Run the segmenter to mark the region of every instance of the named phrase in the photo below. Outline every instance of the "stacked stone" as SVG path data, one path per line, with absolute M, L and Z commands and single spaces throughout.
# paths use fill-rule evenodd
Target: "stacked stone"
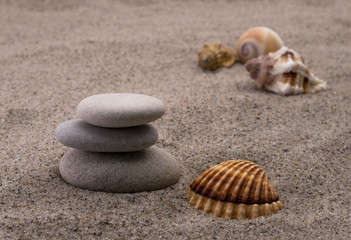
M 157 120 L 165 113 L 165 106 L 159 99 L 145 95 L 135 94 L 123 94 L 111 93 L 91 96 L 83 100 L 78 104 L 77 113 L 81 119 L 77 119 L 65 122 L 58 126 L 55 132 L 56 137 L 62 144 L 74 148 L 65 154 L 59 165 L 60 173 L 64 180 L 74 186 L 91 190 L 110 192 L 133 192 L 157 190 L 172 185 L 180 179 L 180 166 L 173 156 L 163 150 L 152 145 L 156 143 L 158 136 L 157 130 L 147 123 Z

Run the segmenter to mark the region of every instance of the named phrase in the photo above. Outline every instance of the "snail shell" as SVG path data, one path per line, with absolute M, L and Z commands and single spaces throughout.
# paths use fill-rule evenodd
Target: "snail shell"
M 187 197 L 188 202 L 197 209 L 201 209 L 207 213 L 210 213 L 218 217 L 241 219 L 252 219 L 261 216 L 267 216 L 281 209 L 282 205 L 277 194 L 270 184 L 263 170 L 257 165 L 249 161 L 243 160 L 229 160 L 221 163 L 209 169 L 200 175 L 190 186 Z
M 212 44 L 206 44 L 204 45 L 202 50 L 198 53 L 198 59 L 199 65 L 205 69 L 208 69 L 213 70 L 220 67 L 229 67 L 233 65 L 235 61 L 235 54 L 234 50 L 230 47 L 225 47 L 223 46 L 219 43 L 216 43 Z
M 261 55 L 265 55 L 271 52 L 275 52 L 285 45 L 279 35 L 274 31 L 266 27 L 255 27 L 251 28 L 241 35 L 238 41 L 236 46 L 239 59 L 242 63 L 246 63 L 249 59 L 255 58 Z
M 310 72 L 303 59 L 298 53 L 293 50 L 283 46 L 281 49 L 273 53 L 255 58 L 247 62 L 245 66 L 250 75 L 251 78 L 256 81 L 257 88 L 274 92 L 281 95 L 287 95 L 318 92 L 326 89 L 328 83 L 316 77 Z

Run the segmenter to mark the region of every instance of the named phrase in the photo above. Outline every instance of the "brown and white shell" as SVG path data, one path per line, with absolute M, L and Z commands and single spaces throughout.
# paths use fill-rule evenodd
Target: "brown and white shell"
M 187 201 L 196 208 L 212 214 L 218 217 L 241 219 L 252 219 L 261 216 L 267 216 L 281 209 L 282 205 L 277 194 L 270 184 L 263 170 L 257 165 L 249 161 L 243 160 L 229 160 L 221 163 L 209 169 L 200 175 L 190 186 L 188 190 Z
M 318 92 L 326 89 L 327 83 L 324 81 L 314 76 L 307 67 L 302 57 L 295 51 L 286 47 L 282 47 L 281 49 L 273 53 L 270 53 L 248 61 L 245 66 L 250 75 L 251 78 L 256 81 L 256 85 L 261 89 L 271 91 L 280 95 L 287 95 Z
M 198 62 L 201 67 L 205 69 L 208 69 L 213 70 L 220 67 L 229 67 L 233 65 L 235 61 L 235 54 L 234 50 L 230 47 L 226 47 L 219 43 L 215 43 L 213 44 L 206 44 L 204 45 L 202 50 L 198 53 Z
M 237 43 L 236 47 L 237 51 L 237 55 L 239 59 L 242 63 L 246 63 L 249 59 L 255 58 L 261 55 L 265 55 L 271 52 L 275 52 L 285 45 L 277 33 L 271 29 L 266 27 L 255 27 L 251 28 L 241 35 Z

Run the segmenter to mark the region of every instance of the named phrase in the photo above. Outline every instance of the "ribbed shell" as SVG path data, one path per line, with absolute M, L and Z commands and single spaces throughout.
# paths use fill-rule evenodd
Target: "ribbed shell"
M 202 68 L 207 69 L 213 70 L 220 67 L 229 67 L 233 65 L 235 61 L 235 54 L 234 50 L 230 47 L 227 47 L 223 46 L 219 43 L 215 43 L 211 44 L 206 44 L 204 45 L 202 50 L 198 53 L 198 60 L 199 64 Z
M 278 196 L 270 184 L 263 170 L 257 165 L 251 162 L 244 160 L 232 160 L 230 161 L 226 161 L 209 169 L 203 173 L 191 184 L 190 189 L 196 193 L 218 201 L 235 203 L 252 204 L 260 204 L 271 203 L 279 200 Z
M 217 165 L 209 169 L 200 175 L 190 186 L 187 197 L 188 202 L 196 208 L 220 217 L 234 218 L 238 219 L 253 218 L 260 216 L 266 216 L 281 209 L 282 205 L 277 194 L 270 184 L 263 170 L 257 165 L 251 162 L 244 160 L 230 160 Z
M 286 95 L 308 93 L 313 93 L 325 90 L 327 85 L 326 82 L 314 76 L 308 69 L 303 60 L 298 53 L 293 50 L 283 46 L 281 49 L 273 53 L 253 59 L 247 62 L 245 66 L 250 75 L 250 77 L 256 81 L 258 87 L 262 89 L 274 92 L 281 95 Z

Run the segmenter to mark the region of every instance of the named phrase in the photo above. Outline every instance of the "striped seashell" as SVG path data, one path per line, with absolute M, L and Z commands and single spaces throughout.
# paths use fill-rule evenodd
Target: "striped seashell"
M 230 47 L 225 47 L 223 46 L 219 43 L 215 43 L 213 44 L 206 44 L 204 45 L 202 50 L 198 53 L 198 62 L 201 67 L 205 69 L 209 69 L 212 70 L 216 69 L 220 67 L 229 67 L 233 65 L 235 61 L 235 55 L 234 50 Z
M 265 55 L 271 52 L 275 52 L 285 45 L 279 35 L 274 31 L 269 28 L 265 27 L 255 27 L 249 29 L 243 34 L 241 36 L 238 41 L 236 46 L 237 50 L 237 54 L 239 59 L 242 63 L 246 63 L 249 59 L 255 58 L 261 55 Z
M 282 47 L 280 50 L 248 61 L 245 66 L 250 75 L 251 78 L 256 81 L 256 85 L 261 89 L 271 91 L 281 95 L 287 95 L 318 92 L 326 89 L 327 85 L 325 81 L 314 76 L 307 67 L 302 57 L 295 51 L 286 47 Z
M 270 184 L 263 170 L 257 165 L 249 161 L 243 160 L 229 160 L 221 163 L 209 169 L 200 175 L 190 186 L 188 190 L 187 201 L 196 208 L 212 214 L 218 217 L 241 219 L 252 219 L 261 216 L 267 216 L 281 209 L 282 205 L 277 194 Z

